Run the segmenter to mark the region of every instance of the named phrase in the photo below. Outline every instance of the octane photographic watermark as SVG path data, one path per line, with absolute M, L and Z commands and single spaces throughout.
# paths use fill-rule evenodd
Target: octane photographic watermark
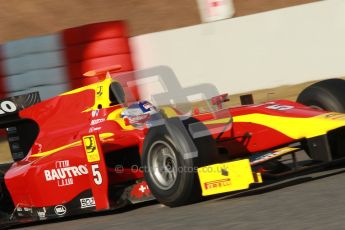
M 173 169 L 178 173 L 193 173 L 199 170 L 206 173 L 220 173 L 224 171 L 225 170 L 229 170 L 228 168 L 223 166 L 213 167 L 190 167 L 184 166 L 186 167 L 180 166 Z M 167 169 L 163 167 L 145 167 L 136 165 L 132 165 L 128 170 L 132 173 L 147 172 L 151 172 L 156 170 L 161 171 L 163 171 Z M 114 169 L 115 169 L 115 172 L 120 173 L 124 172 L 124 167 L 121 165 L 116 165 Z
M 150 91 L 150 95 L 146 95 L 145 99 L 150 101 L 155 107 L 169 107 L 176 108 L 180 105 L 184 106 L 183 113 L 178 116 L 178 119 L 169 119 L 169 123 L 164 116 L 155 116 L 155 119 L 150 120 L 150 127 L 164 125 L 168 131 L 174 143 L 178 143 L 177 133 L 173 132 L 172 126 L 176 126 L 183 127 L 184 140 L 188 143 L 189 150 L 181 150 L 184 159 L 188 159 L 198 157 L 198 151 L 194 143 L 193 139 L 214 135 L 225 132 L 231 129 L 232 122 L 229 110 L 225 109 L 220 112 L 218 107 L 216 109 L 209 103 L 204 103 L 204 108 L 208 113 L 207 123 L 212 125 L 207 127 L 202 122 L 197 121 L 187 124 L 184 121 L 192 116 L 194 112 L 194 102 L 188 99 L 199 96 L 200 101 L 208 101 L 212 98 L 219 95 L 217 88 L 213 85 L 208 83 L 204 83 L 187 87 L 182 87 L 175 73 L 170 67 L 164 66 L 159 66 L 136 71 L 122 73 L 114 75 L 114 78 L 126 83 L 125 88 L 136 88 L 139 94 Z M 136 99 L 135 95 L 131 95 L 127 98 Z M 224 123 L 224 125 L 217 126 L 216 123 Z M 129 100 L 128 104 L 132 103 Z M 125 93 L 132 93 L 130 91 Z

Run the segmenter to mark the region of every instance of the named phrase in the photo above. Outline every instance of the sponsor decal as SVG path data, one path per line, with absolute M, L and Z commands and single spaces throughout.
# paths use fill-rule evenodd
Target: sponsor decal
M 293 107 L 295 106 L 284 105 L 274 104 L 269 106 L 265 107 L 268 109 L 283 111 L 288 110 L 295 108 Z
M 140 108 L 141 106 L 143 111 L 144 112 L 150 111 L 150 109 L 153 108 L 153 105 L 147 101 L 143 101 L 145 102 L 139 103 Z
M 103 94 L 103 87 L 104 86 L 100 85 L 98 86 L 97 87 L 97 93 L 96 93 L 98 97 L 102 96 Z
M 32 215 L 33 211 L 33 209 L 29 207 L 17 207 L 16 209 L 17 215 L 22 217 L 23 216 L 28 216 Z
M 130 124 L 135 124 L 144 123 L 149 119 L 151 115 L 149 114 L 141 114 L 139 115 L 134 116 L 130 116 L 126 117 L 128 118 Z
M 89 133 L 90 133 L 101 130 L 101 127 L 90 127 L 89 129 Z
M 231 185 L 231 181 L 230 178 L 225 178 L 227 179 L 216 180 L 208 182 L 206 182 L 205 181 L 204 186 L 206 190 L 211 189 L 216 189 L 222 187 L 229 186 Z
M 100 157 L 97 145 L 95 136 L 94 135 L 91 135 L 87 136 L 83 136 L 83 138 L 82 139 L 84 144 L 85 152 L 86 153 L 88 162 L 95 162 L 100 161 Z
M 146 189 L 148 189 L 148 186 L 146 185 L 147 186 L 141 185 L 138 190 L 142 192 L 143 193 L 145 193 Z
M 11 101 L 1 101 L 0 104 L 0 114 L 11 113 L 15 112 L 17 110 L 17 106 Z
M 37 214 L 40 220 L 44 220 L 47 219 L 46 214 L 46 208 L 45 207 L 37 209 Z
M 32 208 L 25 207 L 23 208 L 24 212 L 31 212 L 32 214 Z
M 130 195 L 131 199 L 139 200 L 148 198 L 152 196 L 151 192 L 146 182 L 144 181 L 143 181 L 139 183 L 134 185 L 133 186 L 131 190 Z
M 258 164 L 283 155 L 287 153 L 291 153 L 291 152 L 299 150 L 300 149 L 296 148 L 285 147 L 283 148 L 268 152 L 263 152 L 257 153 L 249 157 L 250 163 L 252 165 L 256 165 Z
M 95 197 L 89 197 L 91 198 L 86 198 L 80 199 L 81 207 L 82 209 L 91 207 L 95 207 L 96 205 L 94 198 Z
M 255 157 L 255 155 L 251 160 L 251 164 L 257 164 L 257 163 L 266 161 L 280 155 L 282 155 L 282 153 L 280 152 L 270 152 L 264 155 Z
M 70 166 L 70 164 L 69 160 L 66 160 L 62 161 L 57 161 L 55 164 L 55 169 L 45 170 L 44 169 L 44 173 L 46 181 L 57 181 L 57 183 L 59 187 L 71 185 L 75 182 L 73 181 L 74 177 L 76 177 L 88 174 L 88 170 L 86 166 L 84 165 L 74 166 Z
M 91 115 L 93 118 L 98 116 L 99 114 L 99 110 L 98 109 L 96 110 L 92 110 Z
M 32 214 L 32 208 L 26 207 L 18 207 L 15 209 L 19 212 L 31 212 Z
M 63 205 L 58 205 L 54 207 L 54 211 L 56 215 L 61 216 L 65 215 L 67 211 L 67 208 Z
M 95 119 L 91 120 L 90 126 L 91 125 L 95 125 L 101 123 L 105 121 L 105 118 L 101 118 L 99 119 Z

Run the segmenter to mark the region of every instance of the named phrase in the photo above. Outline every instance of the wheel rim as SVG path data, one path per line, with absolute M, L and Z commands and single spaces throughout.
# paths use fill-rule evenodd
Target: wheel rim
M 157 187 L 163 190 L 167 190 L 171 188 L 175 184 L 177 176 L 177 164 L 176 153 L 170 145 L 164 141 L 155 141 L 151 146 L 149 150 L 148 157 L 148 171 L 151 178 Z

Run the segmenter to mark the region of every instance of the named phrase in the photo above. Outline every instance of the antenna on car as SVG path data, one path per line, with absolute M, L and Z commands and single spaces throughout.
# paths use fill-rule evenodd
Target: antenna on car
M 84 73 L 83 76 L 88 77 L 105 76 L 105 78 L 109 78 L 111 77 L 111 73 L 119 71 L 122 67 L 121 65 L 113 65 L 111 66 L 110 66 L 103 68 L 92 70 Z

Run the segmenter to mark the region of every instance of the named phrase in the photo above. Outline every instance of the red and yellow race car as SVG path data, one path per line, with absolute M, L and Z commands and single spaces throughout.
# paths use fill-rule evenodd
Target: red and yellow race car
M 5 99 L 0 102 L 0 127 L 6 129 L 14 162 L 2 164 L 0 173 L 1 193 L 0 203 L 1 223 L 7 224 L 49 219 L 90 212 L 113 209 L 129 204 L 155 199 L 168 206 L 179 206 L 200 200 L 204 196 L 245 189 L 270 177 L 278 177 L 302 170 L 320 166 L 345 158 L 345 114 L 325 111 L 324 109 L 343 112 L 344 104 L 345 81 L 337 79 L 327 80 L 308 87 L 300 95 L 298 100 L 304 104 L 283 100 L 226 108 L 222 106 L 227 97 L 223 95 L 217 96 L 207 102 L 213 110 L 205 112 L 195 108 L 186 114 L 171 106 L 157 107 L 148 101 L 142 100 L 129 103 L 127 99 L 128 89 L 124 90 L 117 76 L 112 73 L 118 66 L 90 72 L 86 75 L 106 77 L 97 83 L 73 90 L 39 103 L 37 94 L 33 94 Z M 297 161 L 296 157 L 302 149 L 307 152 L 311 159 L 307 165 Z M 278 159 L 286 155 L 292 155 L 292 164 L 286 164 Z

